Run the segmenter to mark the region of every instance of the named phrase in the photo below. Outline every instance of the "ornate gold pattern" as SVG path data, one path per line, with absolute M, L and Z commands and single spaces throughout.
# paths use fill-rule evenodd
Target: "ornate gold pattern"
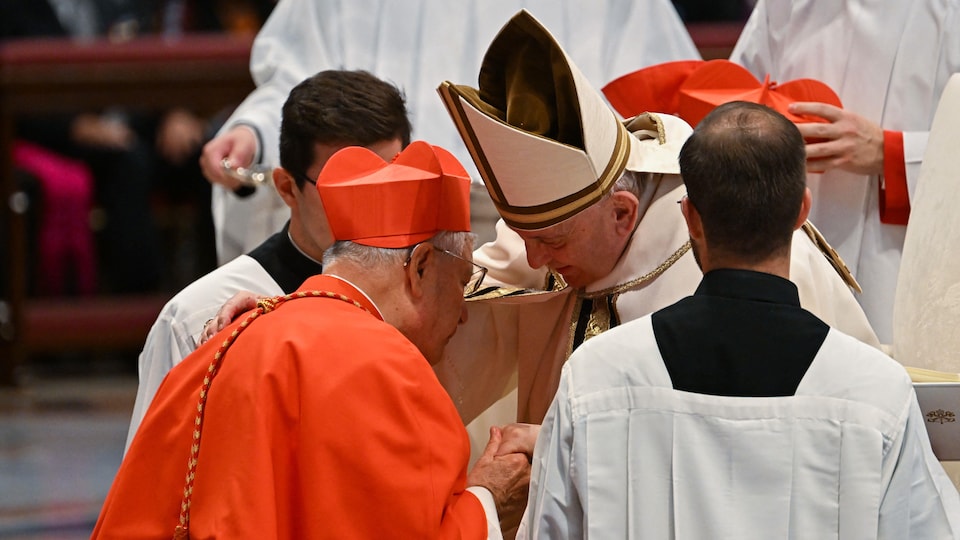
M 931 411 L 926 414 L 927 422 L 939 422 L 940 424 L 956 422 L 956 417 L 955 412 L 939 409 L 934 411 Z
M 547 273 L 544 286 L 544 290 L 551 291 L 558 291 L 567 287 L 567 284 L 563 277 L 560 273 L 551 270 Z
M 839 274 L 846 284 L 858 293 L 862 293 L 861 287 L 852 274 L 839 254 L 827 241 L 815 226 L 809 221 L 805 221 L 802 227 L 802 229 L 823 254 L 834 269 Z
M 579 319 L 579 315 L 583 307 L 583 298 L 577 295 L 573 308 L 568 337 L 564 360 L 568 359 L 572 353 Z
M 611 325 L 611 313 L 605 297 L 594 301 L 587 325 L 585 331 L 584 342 L 610 329 Z
M 658 115 L 651 113 L 647 113 L 656 126 L 658 135 L 657 137 L 659 145 L 664 145 L 666 142 L 666 136 L 664 127 L 662 119 Z
M 584 299 L 594 300 L 584 336 L 585 341 L 610 329 L 615 314 L 610 312 L 610 305 L 615 310 L 618 297 L 625 292 L 642 287 L 663 273 L 679 260 L 692 247 L 688 240 L 656 268 L 644 275 L 620 285 L 615 286 L 591 293 L 578 293 L 577 300 L 570 323 L 568 344 L 566 354 L 567 359 L 572 354 L 573 344 L 576 334 L 579 317 Z M 607 296 L 611 297 L 608 302 Z
M 189 540 L 189 531 L 190 511 L 193 487 L 201 437 L 205 405 L 213 379 L 218 372 L 228 348 L 232 345 L 239 334 L 249 327 L 252 322 L 260 316 L 273 310 L 281 304 L 291 299 L 309 297 L 323 297 L 336 299 L 349 303 L 369 313 L 367 309 L 358 302 L 344 295 L 326 291 L 315 290 L 298 292 L 283 296 L 264 298 L 258 300 L 256 309 L 225 339 L 208 368 L 199 392 L 199 399 L 191 449 L 180 511 L 179 524 L 176 528 L 173 536 L 174 540 Z
M 595 292 L 582 294 L 583 298 L 594 299 L 614 294 L 618 295 L 633 289 L 639 288 L 660 275 L 674 264 L 691 248 L 691 243 L 687 241 L 655 269 L 644 275 L 620 285 L 615 286 Z

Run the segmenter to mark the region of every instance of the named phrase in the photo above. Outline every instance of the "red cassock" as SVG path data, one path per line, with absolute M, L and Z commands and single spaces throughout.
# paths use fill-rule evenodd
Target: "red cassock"
M 299 298 L 287 301 L 250 324 L 229 349 L 208 393 L 189 519 L 191 538 L 417 538 L 486 538 L 487 524 L 479 499 L 465 491 L 469 441 L 456 409 L 421 353 L 393 327 L 383 322 L 365 296 L 347 283 L 329 276 L 314 276 L 304 283 L 302 291 L 323 290 L 345 295 L 370 310 L 333 298 Z M 178 523 L 201 384 L 220 342 L 210 341 L 172 370 L 162 384 L 120 468 L 103 507 L 92 538 L 171 538 Z

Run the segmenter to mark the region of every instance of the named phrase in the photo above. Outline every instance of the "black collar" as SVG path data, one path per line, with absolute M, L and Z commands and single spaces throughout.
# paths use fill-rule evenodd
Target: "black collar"
M 281 231 L 271 236 L 259 246 L 253 249 L 248 255 L 257 261 L 277 283 L 286 294 L 296 291 L 305 280 L 314 275 L 322 273 L 322 265 L 305 256 L 291 241 L 289 237 L 289 220 Z
M 789 280 L 770 274 L 756 271 L 733 269 L 719 269 L 711 271 L 704 275 L 694 295 L 713 296 L 782 304 L 800 307 L 799 293 L 795 284 Z

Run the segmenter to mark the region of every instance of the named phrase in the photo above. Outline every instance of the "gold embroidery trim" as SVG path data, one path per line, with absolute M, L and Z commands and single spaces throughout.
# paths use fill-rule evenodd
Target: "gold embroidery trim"
M 617 300 L 620 294 L 641 287 L 659 276 L 676 263 L 692 247 L 688 240 L 664 261 L 653 270 L 644 275 L 620 285 L 590 293 L 578 293 L 570 323 L 565 358 L 569 358 L 572 352 L 579 316 L 584 299 L 596 300 L 603 299 L 599 302 L 594 302 L 584 335 L 584 342 L 591 338 L 610 329 L 611 316 L 610 309 L 605 297 L 609 295 L 613 295 L 611 302 L 615 310 Z
M 855 278 L 852 274 L 839 254 L 827 241 L 820 231 L 809 221 L 805 221 L 802 227 L 803 230 L 814 244 L 823 254 L 834 269 L 840 276 L 846 284 L 858 293 L 862 293 L 861 287 Z
M 581 296 L 588 299 L 594 299 L 613 294 L 618 295 L 633 289 L 638 288 L 661 275 L 681 258 L 691 247 L 691 243 L 687 241 L 656 268 L 644 275 L 625 283 L 590 293 L 582 293 Z

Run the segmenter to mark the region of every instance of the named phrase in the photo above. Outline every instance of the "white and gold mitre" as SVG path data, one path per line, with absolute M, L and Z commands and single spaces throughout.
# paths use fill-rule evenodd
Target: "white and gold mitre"
M 488 48 L 479 73 L 479 89 L 444 81 L 438 90 L 485 183 L 498 212 L 509 226 L 523 230 L 537 230 L 562 222 L 594 204 L 611 190 L 624 171 L 678 174 L 678 153 L 692 130 L 684 121 L 669 115 L 646 113 L 623 124 L 601 96 L 590 84 L 549 31 L 527 11 L 520 11 L 503 27 Z

